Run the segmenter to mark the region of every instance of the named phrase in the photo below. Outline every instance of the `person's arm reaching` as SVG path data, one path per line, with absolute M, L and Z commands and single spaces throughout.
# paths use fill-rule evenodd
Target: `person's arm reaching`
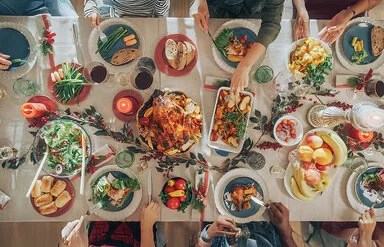
M 143 247 L 155 247 L 153 231 L 153 227 L 158 218 L 159 218 L 160 208 L 159 204 L 157 202 L 151 201 L 148 205 L 144 206 L 142 210 L 141 221 L 140 220 L 141 226 L 141 241 L 140 246 Z
M 359 0 L 351 6 L 346 6 L 346 9 L 341 11 L 333 17 L 329 23 L 320 31 L 318 35 L 320 39 L 329 44 L 331 44 L 336 41 L 336 40 L 344 31 L 349 21 L 355 16 L 375 6 L 383 0 Z
M 196 23 L 199 27 L 202 30 L 207 33 L 208 31 L 208 27 L 209 11 L 207 3 L 207 0 L 195 0 L 192 4 L 190 10 L 190 14 L 194 19 Z
M 307 10 L 305 6 L 305 1 L 303 0 L 293 0 L 293 3 L 297 11 L 296 20 L 295 18 L 293 29 L 293 39 L 296 40 L 303 38 L 305 38 L 309 36 L 309 16 Z
M 280 32 L 281 26 L 282 13 L 284 8 L 284 0 L 270 0 L 266 1 L 265 5 L 260 14 L 261 15 L 262 23 L 255 42 L 250 50 L 248 50 L 247 54 L 243 60 L 239 64 L 232 77 L 231 84 L 231 94 L 236 95 L 246 87 L 248 86 L 249 78 L 249 73 L 253 65 L 260 57 L 264 52 L 268 45 L 274 41 Z
M 369 209 L 371 210 L 364 211 L 366 212 L 360 216 L 359 221 L 359 238 L 357 246 L 360 247 L 368 247 L 375 246 L 373 241 L 372 238 L 376 225 L 376 219 L 373 207 Z
M 77 220 L 70 222 L 65 226 L 61 232 L 62 240 L 63 241 L 60 246 L 77 247 L 88 247 L 88 238 L 86 230 L 84 224 L 85 217 L 82 216 L 79 220 Z
M 95 0 L 85 0 L 84 5 L 84 15 L 92 25 L 95 29 L 100 23 L 100 14 L 97 5 L 97 1 Z
M 288 247 L 295 247 L 297 246 L 292 237 L 292 231 L 289 222 L 289 211 L 282 203 L 271 202 L 273 203 L 269 203 L 269 208 L 268 212 L 270 219 L 271 223 L 278 229 L 280 237 L 281 243 L 283 246 Z

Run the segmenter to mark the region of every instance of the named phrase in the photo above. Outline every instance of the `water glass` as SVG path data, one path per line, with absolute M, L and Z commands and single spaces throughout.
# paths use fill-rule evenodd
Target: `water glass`
M 256 82 L 262 84 L 266 83 L 272 80 L 274 76 L 274 72 L 273 72 L 272 68 L 266 65 L 263 65 L 256 69 L 256 70 L 253 77 Z
M 117 166 L 119 166 L 121 168 L 128 168 L 133 164 L 135 159 L 134 157 L 134 153 L 128 150 L 124 150 L 119 153 L 118 154 L 115 159 Z
M 36 95 L 40 93 L 40 86 L 35 81 L 27 79 L 22 78 L 18 78 L 18 79 L 14 81 L 13 88 L 14 93 L 18 96 L 21 97 L 32 96 Z
M 368 167 L 368 163 L 366 159 L 360 156 L 352 156 L 354 157 L 349 157 L 343 165 L 353 172 L 355 172 L 358 174 L 360 174 L 366 171 Z

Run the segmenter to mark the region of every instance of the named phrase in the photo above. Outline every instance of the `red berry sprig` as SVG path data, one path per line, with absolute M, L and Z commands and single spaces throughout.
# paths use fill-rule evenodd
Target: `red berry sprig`
M 338 101 L 335 102 L 329 103 L 328 102 L 327 106 L 332 106 L 340 108 L 344 110 L 344 111 L 348 109 L 351 109 L 352 107 L 352 105 L 342 102 Z
M 277 150 L 283 147 L 282 146 L 282 145 L 276 142 L 265 141 L 261 143 L 256 146 L 256 148 L 263 150 L 272 149 L 276 151 Z

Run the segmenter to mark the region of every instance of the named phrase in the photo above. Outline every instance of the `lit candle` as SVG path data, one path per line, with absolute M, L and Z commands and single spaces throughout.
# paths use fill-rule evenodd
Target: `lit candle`
M 133 103 L 131 99 L 127 98 L 121 98 L 117 101 L 116 106 L 117 110 L 122 113 L 127 114 L 125 113 L 130 113 L 133 109 Z
M 372 140 L 373 136 L 374 135 L 372 131 L 361 131 L 349 125 L 349 126 L 346 126 L 346 128 L 348 127 L 349 133 L 351 138 L 352 138 L 358 141 L 365 142 L 370 142 Z
M 35 118 L 42 117 L 47 110 L 46 106 L 44 104 L 38 103 L 26 103 L 22 105 L 20 109 L 22 115 L 26 118 Z

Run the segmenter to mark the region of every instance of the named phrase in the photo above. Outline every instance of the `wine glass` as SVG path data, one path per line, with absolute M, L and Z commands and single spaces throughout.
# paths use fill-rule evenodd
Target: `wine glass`
M 114 84 L 109 81 L 109 74 L 106 66 L 103 64 L 99 62 L 94 61 L 89 63 L 84 67 L 83 76 L 84 74 L 84 79 L 88 82 L 97 85 L 101 84 L 102 85 L 110 88 L 114 86 Z
M 358 174 L 360 174 L 367 170 L 368 166 L 368 163 L 366 159 L 360 156 L 351 156 L 353 157 L 349 157 L 343 165 L 343 166 L 348 168 L 350 171 L 355 172 Z

